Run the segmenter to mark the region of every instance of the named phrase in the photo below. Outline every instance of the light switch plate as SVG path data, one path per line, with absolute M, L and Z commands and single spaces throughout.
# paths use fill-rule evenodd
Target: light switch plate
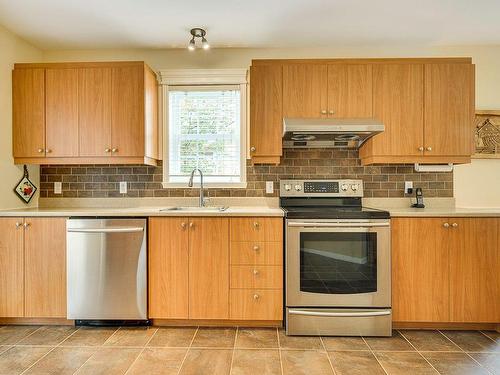
M 412 194 L 413 192 L 413 182 L 411 181 L 405 181 L 405 194 Z
M 274 189 L 274 182 L 272 181 L 266 181 L 266 194 L 272 194 Z
M 121 181 L 119 187 L 120 185 L 120 193 L 122 194 L 126 194 L 127 192 L 127 182 L 125 181 Z
M 62 194 L 62 182 L 54 182 L 54 194 Z

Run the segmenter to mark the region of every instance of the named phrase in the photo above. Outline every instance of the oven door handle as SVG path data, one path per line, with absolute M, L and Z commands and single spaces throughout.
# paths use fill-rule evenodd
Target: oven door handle
M 389 223 L 338 223 L 340 222 L 332 223 L 310 222 L 288 222 L 288 227 L 329 227 L 333 228 L 338 227 L 362 227 L 360 228 L 367 227 L 390 227 Z
M 386 316 L 391 314 L 390 310 L 373 311 L 363 312 L 322 312 L 314 311 L 298 310 L 288 309 L 288 313 L 292 315 L 320 316 L 327 317 L 365 317 L 382 316 Z

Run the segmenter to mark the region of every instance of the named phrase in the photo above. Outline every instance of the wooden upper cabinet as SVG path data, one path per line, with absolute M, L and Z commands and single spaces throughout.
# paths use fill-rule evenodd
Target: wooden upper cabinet
M 12 74 L 13 118 L 13 157 L 25 157 L 36 158 L 45 156 L 45 69 L 31 68 L 30 69 L 14 70 Z
M 368 64 L 356 64 L 352 65 L 344 64 L 332 64 L 328 66 L 328 104 L 327 108 L 329 117 L 344 118 L 372 118 L 372 66 Z
M 47 69 L 46 72 L 46 145 L 46 157 L 75 157 L 79 155 L 78 142 L 78 69 Z
M 450 218 L 450 239 L 449 244 L 450 250 L 450 319 L 453 322 L 498 323 L 500 319 L 500 278 L 498 273 L 500 269 L 500 254 L 499 250 L 500 242 L 499 234 L 500 220 L 495 218 Z
M 188 218 L 182 217 L 178 218 L 149 218 L 149 220 L 149 301 L 149 317 L 160 319 L 189 319 L 189 297 L 188 293 L 189 279 L 188 267 L 189 263 L 188 232 Z
M 112 69 L 112 121 L 111 134 L 113 155 L 122 157 L 134 157 L 144 155 L 144 71 L 142 66 L 127 66 L 125 67 L 116 67 Z
M 283 67 L 283 118 L 316 118 L 327 117 L 328 73 L 327 65 L 309 64 L 285 64 Z
M 66 218 L 25 218 L 27 226 L 24 232 L 25 249 L 24 251 L 25 273 L 24 284 L 25 290 L 25 317 L 43 318 L 66 318 Z
M 424 69 L 422 64 L 381 64 L 373 66 L 373 117 L 383 122 L 385 128 L 384 132 L 367 141 L 360 151 L 360 157 L 371 156 L 393 156 L 397 157 L 406 156 L 423 156 L 423 115 L 424 89 L 423 85 Z
M 79 142 L 80 156 L 107 156 L 111 155 L 111 120 L 112 116 L 111 105 L 111 68 L 84 68 L 79 70 L 79 89 L 78 93 L 79 97 Z
M 161 158 L 160 133 L 158 121 L 158 90 L 156 74 L 143 62 L 100 62 L 98 63 L 58 63 L 36 64 L 15 64 L 13 75 L 13 140 L 14 160 L 16 164 L 113 164 L 154 164 Z
M 0 218 L 0 317 L 24 317 L 24 264 L 23 241 L 24 234 L 22 218 Z
M 393 320 L 400 322 L 448 322 L 450 317 L 449 312 L 449 269 L 450 257 L 447 242 L 449 230 L 442 225 L 449 220 L 445 218 L 394 218 L 391 223 L 392 231 L 392 298 Z
M 424 134 L 425 142 L 425 154 L 432 156 L 443 156 L 452 155 L 469 157 L 473 152 L 473 140 L 474 128 L 473 124 L 474 108 L 474 66 L 470 64 L 425 64 L 425 130 Z
M 279 163 L 279 159 L 282 154 L 283 104 L 283 88 L 282 69 L 281 65 L 262 65 L 260 66 L 251 66 L 250 72 L 250 151 L 253 162 L 271 162 Z
M 229 319 L 229 218 L 194 217 L 190 218 L 189 227 L 189 319 Z

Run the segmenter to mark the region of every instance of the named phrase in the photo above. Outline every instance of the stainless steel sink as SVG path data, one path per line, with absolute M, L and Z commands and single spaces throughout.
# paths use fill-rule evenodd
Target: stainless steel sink
M 160 212 L 171 211 L 196 211 L 215 212 L 222 212 L 226 211 L 229 207 L 225 206 L 215 207 L 210 207 L 188 206 L 172 206 L 174 207 L 169 207 L 163 208 L 159 210 Z

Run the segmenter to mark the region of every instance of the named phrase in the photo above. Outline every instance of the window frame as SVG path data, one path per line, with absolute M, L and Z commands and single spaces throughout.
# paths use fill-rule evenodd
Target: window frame
M 247 149 L 248 129 L 248 91 L 247 77 L 248 73 L 246 69 L 212 69 L 208 70 L 194 69 L 176 69 L 174 70 L 164 70 L 160 71 L 161 114 L 163 138 L 163 173 L 162 184 L 163 188 L 188 188 L 187 183 L 187 177 L 185 183 L 181 182 L 173 182 L 169 181 L 169 102 L 169 87 L 175 87 L 182 86 L 194 89 L 198 86 L 206 87 L 211 86 L 217 87 L 230 86 L 234 87 L 239 86 L 240 96 L 240 182 L 208 182 L 204 181 L 204 186 L 208 188 L 247 188 L 246 163 L 248 155 Z

